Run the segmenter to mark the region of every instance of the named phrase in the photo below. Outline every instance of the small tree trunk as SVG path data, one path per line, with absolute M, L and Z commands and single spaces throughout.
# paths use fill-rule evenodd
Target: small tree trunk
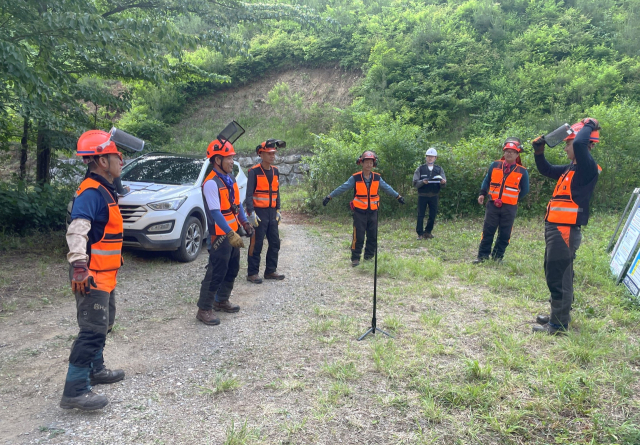
M 50 179 L 51 144 L 47 129 L 42 126 L 38 126 L 37 143 L 37 157 L 36 162 L 37 166 L 36 173 L 36 180 L 38 184 L 48 183 Z
M 26 165 L 28 153 L 28 142 L 29 120 L 29 116 L 25 116 L 23 123 L 23 135 L 21 141 L 20 163 L 19 180 L 24 181 L 26 177 Z

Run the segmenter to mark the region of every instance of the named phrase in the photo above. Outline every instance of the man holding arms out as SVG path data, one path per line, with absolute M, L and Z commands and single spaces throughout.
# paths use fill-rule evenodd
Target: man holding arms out
M 342 185 L 337 188 L 324 198 L 323 206 L 327 205 L 331 199 L 351 189 L 355 189 L 354 198 L 350 204 L 353 211 L 353 236 L 351 248 L 351 255 L 352 267 L 358 266 L 366 233 L 366 243 L 364 259 L 369 260 L 374 257 L 377 246 L 377 224 L 379 201 L 378 189 L 381 189 L 398 200 L 399 204 L 404 204 L 404 198 L 382 179 L 379 173 L 371 172 L 377 164 L 378 159 L 374 151 L 366 150 L 355 163 L 362 166 L 362 171 L 355 173 Z

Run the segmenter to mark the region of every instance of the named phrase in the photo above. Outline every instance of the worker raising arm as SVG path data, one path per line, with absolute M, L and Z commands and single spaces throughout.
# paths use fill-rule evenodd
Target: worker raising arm
M 571 127 L 572 132 L 565 140 L 566 144 L 564 150 L 571 163 L 564 165 L 551 165 L 544 156 L 545 144 L 543 137 L 536 138 L 533 142 L 536 165 L 541 174 L 557 180 L 556 186 L 547 207 L 545 218 L 545 240 L 546 246 L 544 260 L 545 276 L 550 293 L 550 316 L 540 315 L 536 318 L 539 325 L 533 326 L 533 331 L 554 335 L 568 331 L 573 300 L 573 261 L 582 239 L 581 226 L 587 225 L 589 217 L 589 204 L 601 170 L 591 155 L 591 150 L 595 143 L 599 142 L 599 124 L 596 119 L 587 118 Z

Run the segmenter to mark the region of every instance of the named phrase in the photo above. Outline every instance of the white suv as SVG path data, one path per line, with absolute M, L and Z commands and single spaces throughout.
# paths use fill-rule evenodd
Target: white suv
M 172 251 L 173 258 L 182 262 L 189 262 L 196 259 L 206 241 L 207 221 L 201 186 L 204 179 L 211 169 L 208 159 L 199 156 L 165 153 L 149 153 L 133 160 L 124 167 L 121 176 L 123 185 L 130 186 L 131 192 L 119 198 L 118 204 L 123 217 L 124 239 L 123 243 L 125 247 L 154 251 Z M 240 192 L 240 202 L 245 202 L 247 178 L 238 162 L 234 162 L 234 173 Z

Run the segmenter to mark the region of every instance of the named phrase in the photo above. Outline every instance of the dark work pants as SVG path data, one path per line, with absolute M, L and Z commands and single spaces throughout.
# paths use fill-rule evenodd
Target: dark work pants
M 351 249 L 351 260 L 359 260 L 361 255 L 363 245 L 365 242 L 365 233 L 366 235 L 366 243 L 364 255 L 365 261 L 374 257 L 377 245 L 377 228 L 378 210 L 366 210 L 355 209 L 353 213 L 353 235 Z
M 277 221 L 276 216 L 277 212 L 275 208 L 255 208 L 255 212 L 260 220 L 259 224 L 251 238 L 250 245 L 248 251 L 248 276 L 256 275 L 259 273 L 260 259 L 265 236 L 268 242 L 268 247 L 266 255 L 266 263 L 265 274 L 276 272 L 278 261 L 278 255 L 280 247 L 280 241 Z
M 239 271 L 240 249 L 232 247 L 225 234 L 212 239 L 209 255 L 209 261 L 206 268 L 206 273 L 201 285 L 200 294 L 197 306 L 203 310 L 209 310 L 213 308 L 213 301 L 221 303 L 229 300 L 230 294 L 233 289 L 234 281 L 237 276 Z
M 102 280 L 96 275 L 97 289 L 92 287 L 89 293 L 83 296 L 79 293 L 75 293 L 79 334 L 72 345 L 69 360 L 69 368 L 63 392 L 64 396 L 75 397 L 90 391 L 89 378 L 91 372 L 101 370 L 104 366 L 102 352 L 104 348 L 107 334 L 115 322 L 116 309 L 115 288 L 108 291 L 100 289 Z M 115 280 L 116 270 L 107 272 L 91 272 L 95 274 L 102 274 L 112 276 Z M 70 276 L 74 270 L 70 268 Z
M 478 254 L 478 258 L 487 258 L 491 255 L 495 259 L 502 259 L 509 242 L 513 225 L 517 211 L 517 205 L 512 205 L 504 204 L 499 209 L 494 205 L 492 200 L 486 203 L 485 216 L 481 241 L 479 247 Z M 498 230 L 498 236 L 492 252 L 491 248 L 496 230 Z
M 431 233 L 433 229 L 438 209 L 439 195 L 429 197 L 425 196 L 418 196 L 418 214 L 417 218 L 416 231 L 419 236 L 423 235 L 425 233 Z M 426 228 L 424 228 L 424 219 L 427 205 L 429 209 L 429 214 Z
M 550 302 L 551 308 L 550 323 L 567 328 L 571 319 L 570 314 L 574 297 L 573 288 L 573 263 L 582 238 L 580 226 L 562 225 L 545 222 L 545 238 L 546 246 L 544 260 L 545 275 L 550 294 Z

